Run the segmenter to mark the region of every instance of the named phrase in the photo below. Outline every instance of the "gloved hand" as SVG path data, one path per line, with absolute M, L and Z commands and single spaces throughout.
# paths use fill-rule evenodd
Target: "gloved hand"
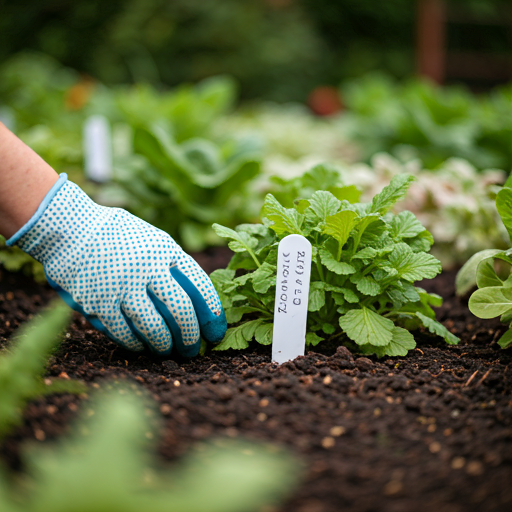
M 214 343 L 222 340 L 226 331 L 226 319 L 218 296 L 209 278 L 191 257 L 184 253 L 169 235 L 121 209 L 104 207 L 95 203 L 75 184 L 68 181 L 66 174 L 61 174 L 59 179 L 47 195 L 30 221 L 7 241 L 7 245 L 15 244 L 43 264 L 48 281 L 59 293 L 67 304 L 84 315 L 91 324 L 128 350 L 141 351 L 146 346 L 159 355 L 168 355 L 174 345 L 182 355 L 195 356 L 200 347 L 200 332 L 206 340 Z

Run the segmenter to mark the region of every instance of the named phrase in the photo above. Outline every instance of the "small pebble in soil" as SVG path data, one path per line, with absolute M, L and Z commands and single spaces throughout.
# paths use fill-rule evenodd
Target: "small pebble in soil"
M 452 470 L 453 469 L 462 469 L 464 466 L 466 462 L 464 457 L 454 457 L 451 463 Z
M 160 407 L 160 412 L 164 415 L 169 415 L 172 409 L 170 405 L 168 404 L 162 404 Z
M 478 461 L 472 461 L 468 463 L 466 467 L 466 471 L 469 475 L 474 476 L 478 476 L 483 474 L 484 470 L 483 465 Z
M 440 452 L 441 448 L 441 446 L 439 442 L 435 441 L 436 442 L 432 442 L 429 446 L 429 451 L 432 453 L 436 453 Z
M 39 441 L 43 441 L 46 439 L 46 435 L 44 431 L 40 429 L 35 429 L 34 432 L 34 437 Z
M 323 438 L 321 443 L 323 448 L 328 449 L 332 448 L 335 444 L 335 440 L 334 438 L 330 436 L 327 436 Z
M 397 480 L 390 480 L 392 481 L 388 482 L 384 488 L 384 494 L 388 496 L 392 496 L 397 494 L 401 492 L 403 488 L 403 483 Z
M 345 427 L 341 426 L 335 426 L 330 429 L 330 435 L 334 437 L 338 437 L 346 433 L 346 431 Z

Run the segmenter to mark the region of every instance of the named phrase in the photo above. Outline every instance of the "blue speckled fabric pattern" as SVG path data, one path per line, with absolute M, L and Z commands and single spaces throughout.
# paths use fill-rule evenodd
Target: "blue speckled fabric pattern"
M 94 326 L 108 334 L 114 341 L 131 350 L 140 351 L 146 346 L 158 354 L 168 355 L 174 345 L 183 355 L 192 356 L 198 353 L 200 345 L 200 331 L 207 341 L 219 342 L 226 332 L 226 321 L 219 298 L 209 278 L 193 259 L 182 250 L 169 235 L 121 209 L 98 206 L 74 183 L 67 181 L 59 189 L 35 224 L 17 240 L 16 244 L 43 264 L 49 282 L 61 295 L 68 304 L 86 316 Z

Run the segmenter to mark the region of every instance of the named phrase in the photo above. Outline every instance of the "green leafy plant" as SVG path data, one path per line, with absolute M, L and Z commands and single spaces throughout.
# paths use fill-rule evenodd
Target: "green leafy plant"
M 473 255 L 461 269 L 458 274 L 456 280 L 457 293 L 463 297 L 477 285 L 478 289 L 470 296 L 468 305 L 471 312 L 477 317 L 487 319 L 494 318 L 499 316 L 501 321 L 510 327 L 497 342 L 503 349 L 512 346 L 512 249 L 505 250 L 495 249 L 488 249 Z M 506 184 L 498 193 L 496 197 L 496 207 L 503 223 L 512 241 L 512 181 L 509 177 Z
M 258 153 L 254 146 L 231 140 L 224 143 L 218 143 L 202 138 L 193 138 L 179 144 L 172 136 L 171 130 L 159 124 L 150 128 L 140 127 L 135 129 L 133 140 L 135 155 L 119 165 L 117 180 L 129 195 L 127 206 L 132 212 L 170 234 L 188 250 L 200 250 L 219 241 L 211 229 L 214 220 L 234 225 L 238 222 L 251 220 L 251 202 L 248 186 L 260 171 L 260 161 Z
M 153 415 L 149 403 L 123 388 L 115 392 L 101 394 L 88 404 L 88 411 L 94 413 L 91 420 L 75 429 L 71 437 L 50 449 L 45 447 L 26 452 L 26 464 L 28 471 L 21 481 L 9 483 L 4 475 L 0 474 L 0 508 L 5 512 L 121 512 L 247 512 L 260 510 L 264 505 L 273 504 L 288 494 L 298 480 L 300 464 L 288 453 L 273 446 L 223 440 L 202 444 L 196 451 L 169 470 L 154 460 L 148 449 L 148 439 L 155 435 L 154 418 L 148 418 L 148 414 Z
M 72 380 L 53 380 L 49 379 L 48 383 L 43 382 L 42 376 L 49 356 L 59 341 L 59 335 L 69 321 L 70 311 L 64 304 L 60 304 L 23 326 L 9 348 L 3 350 L 0 354 L 0 426 L 0 438 L 21 421 L 23 407 L 28 400 L 46 394 L 58 392 L 77 393 L 85 392 L 86 388 L 81 382 Z
M 310 197 L 315 190 L 325 190 L 334 191 L 343 186 L 348 200 L 357 202 L 359 195 L 363 200 L 369 200 L 385 186 L 395 175 L 404 173 L 411 174 L 416 178 L 410 187 L 406 198 L 393 209 L 396 213 L 403 210 L 410 210 L 433 236 L 436 242 L 430 252 L 439 259 L 445 270 L 463 265 L 473 253 L 486 249 L 493 248 L 506 249 L 509 245 L 508 234 L 500 220 L 495 203 L 496 195 L 506 179 L 506 172 L 494 169 L 479 171 L 467 161 L 453 157 L 434 169 L 425 168 L 418 159 L 402 161 L 386 153 L 378 153 L 372 157 L 370 164 L 359 163 L 355 164 L 322 165 L 290 179 L 286 177 L 286 168 L 282 174 L 271 178 L 266 188 L 285 206 L 290 207 L 296 197 Z
M 270 344 L 272 340 L 272 325 L 276 277 L 277 244 L 284 236 L 295 233 L 307 237 L 313 247 L 313 260 L 309 298 L 306 344 L 315 345 L 325 338 L 342 337 L 355 342 L 363 353 L 394 356 L 403 355 L 415 347 L 414 336 L 408 331 L 421 327 L 443 337 L 449 344 L 457 344 L 458 338 L 436 321 L 432 306 L 441 306 L 442 298 L 413 285 L 415 281 L 434 277 L 442 270 L 439 261 L 428 252 L 433 242 L 432 236 L 410 212 L 405 211 L 395 215 L 389 211 L 403 197 L 414 178 L 400 173 L 369 203 L 351 203 L 344 198 L 346 190 L 315 191 L 309 199 L 296 200 L 293 208 L 284 208 L 272 194 L 267 195 L 262 211 L 263 224 L 240 225 L 234 230 L 218 225 L 213 225 L 217 234 L 230 240 L 229 247 L 236 253 L 227 268 L 215 271 L 211 276 L 225 308 L 228 323 L 233 324 L 217 349 L 246 348 L 254 337 L 258 343 Z
M 466 159 L 479 169 L 496 168 L 508 170 L 512 167 L 512 151 L 511 147 L 512 127 L 511 87 L 507 85 L 477 98 L 464 88 L 452 86 L 448 87 L 438 87 L 424 80 L 412 79 L 399 84 L 387 76 L 374 74 L 342 84 L 342 94 L 347 111 L 341 120 L 343 133 L 351 139 L 359 143 L 362 159 L 367 160 L 377 152 L 384 151 L 397 154 L 406 149 L 416 155 L 429 167 L 435 167 L 452 156 Z

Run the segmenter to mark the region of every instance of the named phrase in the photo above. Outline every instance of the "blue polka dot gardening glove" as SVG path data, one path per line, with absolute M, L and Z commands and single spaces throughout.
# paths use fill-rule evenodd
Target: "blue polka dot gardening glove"
M 62 174 L 30 221 L 8 241 L 8 245 L 16 245 L 42 263 L 49 283 L 72 308 L 82 313 L 93 326 L 127 349 L 141 351 L 147 346 L 157 354 L 168 355 L 174 346 L 184 356 L 196 356 L 200 347 L 200 332 L 207 341 L 215 343 L 221 341 L 226 331 L 226 319 L 218 296 L 209 278 L 193 259 L 184 252 L 169 235 L 121 209 L 104 207 L 95 203 L 74 183 L 67 181 L 67 176 Z

